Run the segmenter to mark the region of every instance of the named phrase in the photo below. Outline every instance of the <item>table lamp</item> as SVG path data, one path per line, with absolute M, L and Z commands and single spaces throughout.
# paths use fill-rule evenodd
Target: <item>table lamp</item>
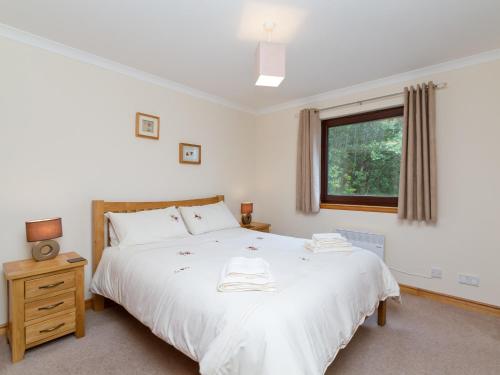
M 62 237 L 62 223 L 61 218 L 53 218 L 51 219 L 46 219 L 30 221 L 26 222 L 26 232 L 27 242 L 37 242 L 33 245 L 32 252 L 33 258 L 37 261 L 41 261 L 51 259 L 58 255 L 60 248 L 59 244 L 52 239 Z
M 245 202 L 241 203 L 241 212 L 242 216 L 241 218 L 242 224 L 246 225 L 250 224 L 252 220 L 252 216 L 251 215 L 253 211 L 253 203 L 251 202 Z

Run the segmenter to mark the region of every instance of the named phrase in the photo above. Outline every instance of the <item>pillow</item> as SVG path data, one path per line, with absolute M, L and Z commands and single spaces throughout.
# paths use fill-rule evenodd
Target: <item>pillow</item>
M 241 226 L 226 206 L 224 202 L 218 202 L 218 203 L 200 206 L 183 207 L 179 207 L 179 209 L 186 225 L 190 233 L 194 235 L 223 229 L 239 227 Z
M 119 241 L 119 246 L 128 246 L 163 241 L 175 237 L 184 237 L 190 235 L 187 231 L 181 216 L 176 208 L 172 206 L 164 209 L 151 210 L 132 213 L 115 213 L 109 212 L 104 215 L 111 221 L 111 226 L 114 230 Z
M 109 233 L 108 233 L 110 244 L 110 246 L 114 247 L 119 246 L 119 240 L 115 230 L 111 222 L 110 221 L 108 228 Z M 107 217 L 108 217 L 107 213 L 106 216 Z

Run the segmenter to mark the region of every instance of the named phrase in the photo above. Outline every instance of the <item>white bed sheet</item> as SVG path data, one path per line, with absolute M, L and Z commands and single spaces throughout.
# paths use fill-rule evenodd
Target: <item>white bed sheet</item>
M 356 248 L 353 252 L 313 254 L 304 249 L 304 239 L 274 235 L 238 228 L 218 231 L 166 242 L 122 248 L 112 247 L 106 249 L 92 281 L 91 291 L 113 300 L 123 306 L 136 318 L 151 329 L 153 333 L 200 364 L 200 373 L 205 375 L 238 374 L 244 375 L 307 374 L 323 374 L 340 349 L 345 347 L 360 324 L 375 311 L 380 300 L 399 295 L 399 286 L 384 263 L 374 253 Z M 217 285 L 222 267 L 232 256 L 261 257 L 270 263 L 272 272 L 278 284 L 278 292 L 217 292 Z

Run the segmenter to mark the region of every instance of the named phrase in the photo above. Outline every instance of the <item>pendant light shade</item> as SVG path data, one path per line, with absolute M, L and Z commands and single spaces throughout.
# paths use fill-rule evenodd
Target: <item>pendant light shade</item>
M 267 42 L 260 42 L 257 48 L 256 55 L 256 70 L 257 76 L 255 86 L 261 86 L 278 87 L 285 77 L 285 45 L 277 43 Z

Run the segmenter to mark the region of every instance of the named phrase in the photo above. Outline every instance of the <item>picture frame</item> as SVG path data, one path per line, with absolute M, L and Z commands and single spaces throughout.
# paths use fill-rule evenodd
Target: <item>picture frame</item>
M 201 164 L 201 145 L 192 144 L 184 143 L 179 143 L 179 162 L 183 164 Z
M 159 140 L 160 128 L 160 117 L 139 112 L 136 112 L 136 126 L 135 133 L 136 137 L 140 137 L 145 138 Z

